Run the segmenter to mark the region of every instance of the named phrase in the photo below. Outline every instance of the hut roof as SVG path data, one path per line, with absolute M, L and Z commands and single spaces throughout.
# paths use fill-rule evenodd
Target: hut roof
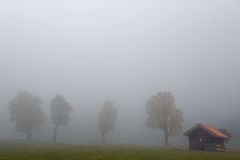
M 202 124 L 200 123 L 196 125 L 190 129 L 188 131 L 184 133 L 185 136 L 189 136 L 190 132 L 191 133 L 198 128 L 202 128 L 203 129 L 215 137 L 219 138 L 223 138 L 225 139 L 229 138 L 229 137 L 218 129 L 211 126 L 207 124 Z

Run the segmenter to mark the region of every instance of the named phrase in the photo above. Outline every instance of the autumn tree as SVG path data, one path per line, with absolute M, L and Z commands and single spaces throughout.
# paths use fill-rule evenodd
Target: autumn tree
M 16 97 L 13 99 L 9 101 L 9 110 L 10 118 L 15 124 L 17 131 L 26 133 L 27 140 L 31 141 L 32 137 L 32 130 L 34 129 L 38 129 L 45 121 L 45 115 L 42 110 L 40 106 L 42 102 L 38 96 L 34 96 L 30 93 L 26 91 L 22 91 L 18 93 L 17 93 Z
M 116 120 L 117 115 L 117 111 L 113 106 L 113 102 L 109 101 L 105 101 L 105 102 L 99 115 L 99 117 L 98 126 L 101 133 L 102 141 L 103 145 L 105 142 L 105 134 L 109 132 L 110 131 L 114 131 L 114 128 Z
M 147 127 L 152 128 L 162 129 L 164 131 L 165 145 L 168 146 L 169 144 L 168 138 L 171 136 L 179 134 L 182 128 L 182 125 L 184 120 L 183 118 L 183 114 L 181 110 L 176 108 L 175 103 L 174 96 L 169 92 L 160 92 L 156 95 L 154 95 L 147 101 L 146 106 L 146 111 L 148 115 L 147 126 Z
M 69 123 L 70 119 L 70 117 L 69 112 L 73 111 L 73 110 L 70 104 L 66 101 L 64 97 L 60 95 L 57 95 L 56 97 L 52 99 L 50 107 L 52 120 L 53 124 L 55 125 L 53 133 L 53 143 L 57 142 L 56 141 L 57 133 L 58 128 L 62 125 L 67 125 Z

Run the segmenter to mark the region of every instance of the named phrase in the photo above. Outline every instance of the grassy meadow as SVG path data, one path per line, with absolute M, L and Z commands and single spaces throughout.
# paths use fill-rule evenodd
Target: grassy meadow
M 240 160 L 240 151 L 215 152 L 207 152 L 193 151 L 189 151 L 185 149 L 163 148 L 157 147 L 135 146 L 129 146 L 125 145 L 121 146 L 112 146 L 108 145 L 104 146 L 100 145 L 68 145 L 58 144 L 54 145 L 50 144 L 39 144 L 33 143 L 29 144 L 13 143 L 2 143 L 0 146 L 0 160 L 165 160 L 163 159 L 170 160 Z

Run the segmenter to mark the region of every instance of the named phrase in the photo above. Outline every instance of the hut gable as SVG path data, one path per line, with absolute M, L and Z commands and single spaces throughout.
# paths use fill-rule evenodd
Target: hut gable
M 184 133 L 184 135 L 189 137 L 189 147 L 190 149 L 205 150 L 221 150 L 225 149 L 224 144 L 224 140 L 228 138 L 230 138 L 229 137 L 216 128 L 213 127 L 207 124 L 201 124 L 199 123 Z

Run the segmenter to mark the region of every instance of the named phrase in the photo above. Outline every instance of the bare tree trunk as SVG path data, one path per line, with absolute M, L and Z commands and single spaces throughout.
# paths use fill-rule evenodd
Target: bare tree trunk
M 61 125 L 56 125 L 53 132 L 53 143 L 56 143 L 57 133 L 58 127 Z
M 105 144 L 105 132 L 102 132 L 102 144 Z
M 26 132 L 27 140 L 30 141 L 32 140 L 32 134 L 31 130 L 30 130 Z
M 165 128 L 164 131 L 164 136 L 165 142 L 165 146 L 169 146 L 169 143 L 168 136 L 169 138 L 167 128 Z
M 164 136 L 165 142 L 165 146 L 169 146 L 168 135 L 168 129 L 167 125 L 168 127 L 167 122 L 167 117 L 166 112 L 163 116 L 164 122 L 163 131 L 164 129 Z

